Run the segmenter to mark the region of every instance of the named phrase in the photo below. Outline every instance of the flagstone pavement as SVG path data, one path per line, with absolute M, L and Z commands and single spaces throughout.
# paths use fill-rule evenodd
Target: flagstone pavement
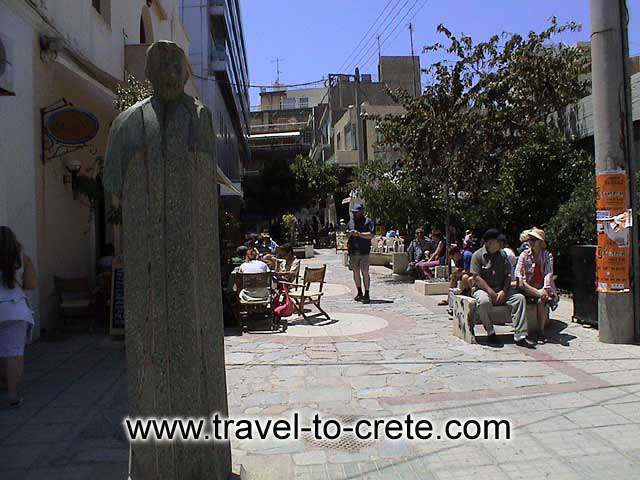
M 332 320 L 317 319 L 309 322 L 294 318 L 286 333 L 270 333 L 258 325 L 243 334 L 230 330 L 225 337 L 226 369 L 231 417 L 289 418 L 296 411 L 306 418 L 315 413 L 349 422 L 359 418 L 403 418 L 407 413 L 433 421 L 435 432 L 449 419 L 505 418 L 513 422 L 511 441 L 396 440 L 364 441 L 346 435 L 341 442 L 320 442 L 307 435 L 298 441 L 232 441 L 233 465 L 249 479 L 465 479 L 478 476 L 489 479 L 640 479 L 640 346 L 599 344 L 596 331 L 571 322 L 571 300 L 563 300 L 555 315 L 549 342 L 530 352 L 508 342 L 500 349 L 468 344 L 453 336 L 446 308 L 436 306 L 441 297 L 420 297 L 413 293 L 412 285 L 383 267 L 372 267 L 372 305 L 354 303 L 351 276 L 334 251 L 322 250 L 305 265 L 328 265 L 326 295 L 322 303 Z M 0 476 L 3 480 L 126 479 L 128 448 L 119 423 L 127 411 L 125 362 L 122 344 L 104 337 L 81 335 L 60 343 L 37 343 L 28 347 L 24 406 L 18 410 L 0 410 Z

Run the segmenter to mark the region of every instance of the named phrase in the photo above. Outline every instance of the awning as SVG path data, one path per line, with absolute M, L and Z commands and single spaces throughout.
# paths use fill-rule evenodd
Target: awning
M 298 137 L 301 135 L 300 131 L 296 131 L 292 132 L 284 132 L 272 133 L 256 134 L 248 136 L 248 140 L 264 139 L 273 138 L 294 137 Z
M 216 179 L 217 183 L 223 187 L 221 194 L 226 195 L 243 196 L 242 191 L 238 189 L 234 183 L 228 178 L 219 166 L 217 166 Z

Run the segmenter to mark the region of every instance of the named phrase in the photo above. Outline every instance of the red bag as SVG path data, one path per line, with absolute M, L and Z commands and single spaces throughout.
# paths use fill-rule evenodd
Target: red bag
M 277 297 L 274 303 L 274 314 L 280 318 L 284 318 L 292 316 L 295 310 L 294 304 L 288 293 L 288 288 L 285 284 L 281 286 L 282 291 L 278 293 Z M 281 296 L 283 297 L 283 301 L 279 301 Z

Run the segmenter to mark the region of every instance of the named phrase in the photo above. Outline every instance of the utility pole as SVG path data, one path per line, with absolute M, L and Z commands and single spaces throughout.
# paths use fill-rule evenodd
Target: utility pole
M 380 65 L 381 59 L 381 50 L 380 39 L 380 35 L 378 34 L 376 38 L 377 38 L 378 54 L 378 70 Z
M 414 51 L 413 32 L 413 25 L 411 21 L 409 24 L 410 39 L 411 49 L 411 55 L 413 67 L 412 75 L 413 81 L 414 96 L 417 97 L 418 95 L 417 89 L 416 74 L 416 68 Z
M 631 101 L 629 76 L 627 71 L 628 55 L 628 35 L 627 28 L 628 12 L 626 0 L 591 0 L 592 38 L 591 42 L 593 91 L 594 133 L 598 187 L 609 189 L 605 181 L 607 172 L 616 172 L 622 186 L 619 198 L 629 199 L 622 209 L 633 209 L 633 224 L 630 237 L 630 246 L 625 249 L 608 246 L 607 234 L 599 233 L 597 262 L 598 278 L 598 321 L 600 342 L 609 343 L 632 343 L 636 334 L 636 317 L 640 311 L 638 307 L 639 275 L 637 212 L 637 195 L 635 185 L 636 168 L 633 158 L 633 130 L 631 120 Z M 620 282 L 628 286 L 627 290 L 617 292 L 611 290 L 609 268 L 616 255 L 622 255 L 622 270 L 627 269 L 631 274 L 623 274 Z M 610 195 L 599 195 L 599 215 L 606 216 L 609 209 L 606 203 Z M 625 192 L 625 178 L 628 179 Z M 611 216 L 620 212 L 610 212 Z
M 358 152 L 358 168 L 365 163 L 365 144 L 362 125 L 360 98 L 360 73 L 358 67 L 355 68 L 355 104 L 356 116 L 356 133 Z

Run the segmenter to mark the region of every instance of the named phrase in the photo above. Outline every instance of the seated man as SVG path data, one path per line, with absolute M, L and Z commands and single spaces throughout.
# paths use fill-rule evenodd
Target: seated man
M 409 264 L 407 271 L 411 272 L 415 271 L 421 279 L 422 271 L 417 268 L 417 264 L 427 259 L 434 246 L 430 241 L 425 238 L 424 231 L 422 228 L 418 228 L 415 233 L 416 237 L 412 240 L 407 249 Z
M 237 273 L 241 274 L 245 273 L 249 274 L 254 273 L 265 273 L 270 271 L 268 265 L 264 262 L 257 259 L 258 253 L 256 249 L 251 248 L 247 250 L 245 260 L 237 269 Z M 269 298 L 270 293 L 269 288 L 263 287 L 259 288 L 244 288 L 239 294 L 239 298 L 244 302 L 248 303 L 262 301 Z
M 269 232 L 264 232 L 261 237 L 258 247 L 260 253 L 267 254 L 275 254 L 278 247 L 277 243 L 271 239 Z
M 494 229 L 488 229 L 483 236 L 484 246 L 475 252 L 472 257 L 471 266 L 474 281 L 473 296 L 477 302 L 477 309 L 479 317 L 487 332 L 489 344 L 493 346 L 500 345 L 494 326 L 489 314 L 493 306 L 508 305 L 511 310 L 511 315 L 515 331 L 514 338 L 516 345 L 527 348 L 535 348 L 534 344 L 527 339 L 528 329 L 526 315 L 526 301 L 524 295 L 518 293 L 511 285 L 511 266 L 506 253 L 502 251 L 499 239 L 500 233 Z
M 395 238 L 399 237 L 399 232 L 395 229 L 396 228 L 392 225 L 389 230 L 389 231 L 386 232 L 386 238 Z

